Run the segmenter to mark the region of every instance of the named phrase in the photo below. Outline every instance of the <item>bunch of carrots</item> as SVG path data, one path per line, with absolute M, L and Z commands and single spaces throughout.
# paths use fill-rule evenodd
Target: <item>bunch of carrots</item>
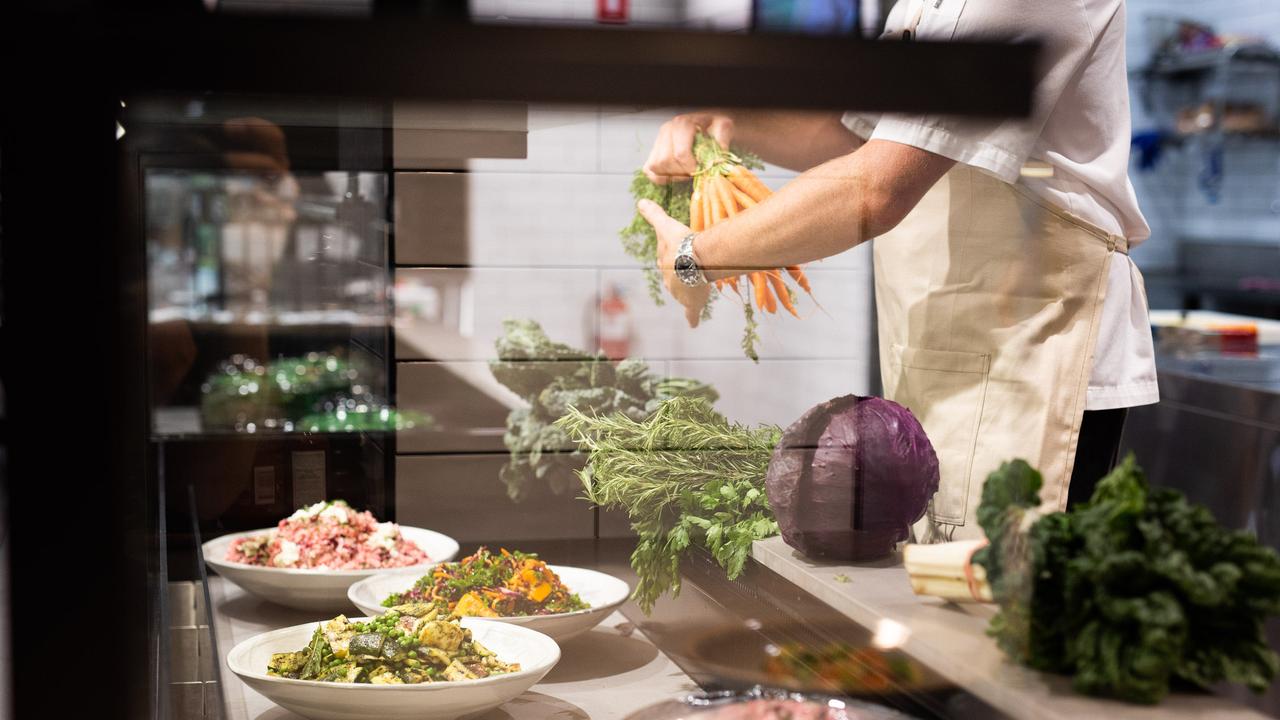
M 756 175 L 730 157 L 699 170 L 695 177 L 690 204 L 690 229 L 696 232 L 753 207 L 770 196 L 772 192 Z M 784 269 L 772 269 L 745 273 L 753 291 L 743 302 L 750 302 L 750 297 L 754 297 L 756 308 L 772 314 L 776 313 L 779 304 L 794 316 L 799 318 L 791 289 L 787 287 L 782 274 Z M 800 288 L 812 296 L 812 289 L 801 267 L 797 265 L 788 267 L 784 270 Z M 715 281 L 717 289 L 723 292 L 726 285 L 741 297 L 742 293 L 737 276 Z
M 699 231 L 746 211 L 768 198 L 772 192 L 750 169 L 764 167 L 758 159 L 748 153 L 724 149 L 712 137 L 699 133 L 693 146 L 698 168 L 692 180 L 658 185 L 651 182 L 641 170 L 636 172 L 631 185 L 631 191 L 636 200 L 647 199 L 657 203 L 672 217 Z M 779 305 L 797 318 L 796 295 L 785 281 L 788 276 L 805 293 L 813 297 L 811 286 L 800 265 L 783 268 L 744 272 L 748 287 L 744 287 L 741 275 L 717 281 L 717 296 L 728 295 L 727 289 L 742 300 L 745 324 L 742 346 L 744 353 L 753 360 L 758 359 L 755 346 L 758 341 L 755 309 L 769 313 L 777 313 Z M 624 250 L 641 263 L 647 279 L 649 292 L 656 304 L 663 305 L 665 293 L 657 266 L 657 238 L 652 228 L 638 212 L 620 234 Z M 711 303 L 707 304 L 702 319 L 709 318 Z

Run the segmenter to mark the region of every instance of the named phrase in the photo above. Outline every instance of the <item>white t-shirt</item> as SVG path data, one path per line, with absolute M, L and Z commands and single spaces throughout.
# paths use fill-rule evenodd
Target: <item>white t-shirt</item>
M 1037 195 L 1108 232 L 1124 236 L 1132 247 L 1151 235 L 1128 177 L 1131 127 L 1125 49 L 1125 13 L 1123 0 L 899 0 L 888 17 L 885 36 L 896 36 L 918 16 L 915 37 L 924 40 L 980 39 L 1039 40 L 1044 43 L 1037 73 L 1033 116 L 1028 120 L 980 120 L 955 117 L 847 114 L 844 123 L 863 138 L 888 140 L 911 145 L 987 171 L 1007 183 L 1021 182 Z M 1149 404 L 1159 401 L 1146 296 L 1138 270 L 1127 255 L 1116 255 L 1112 264 L 1086 406 L 1089 411 Z M 1028 177 L 1021 172 L 1026 164 L 1052 168 L 1052 177 Z

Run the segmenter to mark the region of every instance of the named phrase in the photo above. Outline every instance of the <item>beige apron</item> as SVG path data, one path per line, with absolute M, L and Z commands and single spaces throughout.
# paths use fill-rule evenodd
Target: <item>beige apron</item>
M 1047 509 L 1064 509 L 1076 450 L 1112 253 L 1127 253 L 1127 242 L 1032 196 L 1022 185 L 1010 185 L 967 165 L 957 164 L 895 229 L 873 241 L 881 369 L 885 396 L 911 409 L 923 425 L 939 456 L 941 483 L 926 516 L 914 529 L 918 541 L 933 542 L 982 536 L 975 515 L 985 477 L 1007 459 L 1022 458 L 1041 471 L 1045 481 L 1041 496 Z

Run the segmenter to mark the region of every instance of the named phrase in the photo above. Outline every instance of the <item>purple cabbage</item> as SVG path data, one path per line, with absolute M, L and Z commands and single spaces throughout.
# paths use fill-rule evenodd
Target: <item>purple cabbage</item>
M 940 481 L 937 456 L 919 421 L 905 407 L 880 397 L 840 396 L 812 408 L 786 429 L 772 456 L 766 478 L 766 492 L 786 543 L 808 557 L 819 559 L 865 561 L 889 556 L 897 543 L 907 538 L 910 526 L 922 517 Z

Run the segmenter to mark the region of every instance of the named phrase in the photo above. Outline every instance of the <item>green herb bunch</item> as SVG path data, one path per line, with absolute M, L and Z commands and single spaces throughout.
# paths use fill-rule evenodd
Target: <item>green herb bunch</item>
M 987 478 L 978 518 L 991 544 L 974 555 L 974 562 L 984 567 L 1001 610 L 988 629 L 1011 658 L 1033 668 L 1072 675 L 1077 691 L 1141 703 L 1158 703 L 1176 680 L 1206 687 L 1225 681 L 1243 684 L 1258 692 L 1265 690 L 1280 667 L 1280 661 L 1267 644 L 1263 628 L 1268 617 L 1280 613 L 1280 556 L 1247 532 L 1228 530 L 1217 523 L 1206 508 L 1188 502 L 1181 492 L 1151 488 L 1131 455 L 1099 484 L 1089 503 L 1065 513 L 1052 513 L 1036 519 L 1042 476 L 1022 461 L 1007 463 Z
M 677 397 L 664 401 L 652 416 L 640 422 L 621 413 L 599 414 L 574 408 L 556 424 L 589 453 L 587 465 L 580 474 L 587 499 L 600 507 L 625 510 L 639 539 L 630 560 L 639 580 L 632 597 L 646 613 L 662 594 L 680 592 L 680 558 L 693 544 L 706 548 L 732 580 L 742 572 L 753 541 L 777 534 L 778 528 L 764 492 L 764 476 L 782 430 L 774 426 L 750 428 L 727 421 L 702 397 Z
M 679 395 L 693 395 L 713 402 L 719 397 L 711 387 L 692 379 L 655 377 L 643 361 L 631 359 L 616 362 L 551 340 L 535 320 L 504 320 L 504 335 L 496 341 L 498 360 L 489 363 L 494 378 L 525 400 L 529 405 L 510 412 L 503 441 L 511 456 L 499 474 L 512 501 L 522 502 L 538 487 L 546 486 L 553 494 L 561 495 L 577 485 L 575 475 L 585 460 L 567 433 L 553 423 L 574 407 L 593 413 L 619 413 L 634 420 L 645 420 L 665 399 Z

